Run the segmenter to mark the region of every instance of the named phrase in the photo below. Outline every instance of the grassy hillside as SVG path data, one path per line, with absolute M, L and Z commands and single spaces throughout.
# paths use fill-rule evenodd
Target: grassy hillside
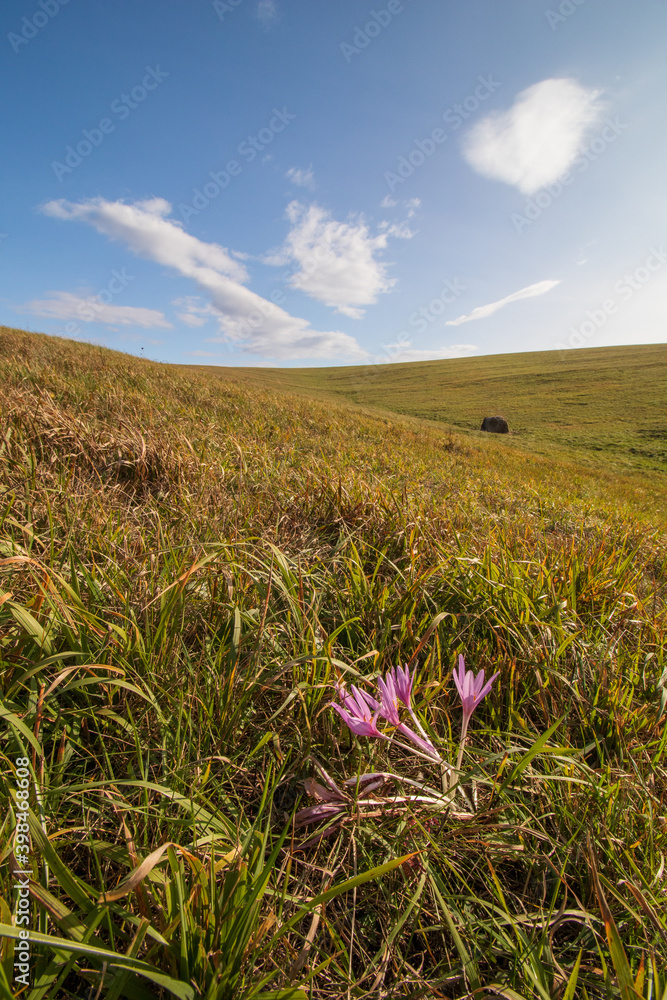
M 363 406 L 293 381 L 317 376 L 285 372 L 293 393 L 266 374 L 163 366 L 88 345 L 0 328 L 0 656 L 5 796 L 15 797 L 18 758 L 29 760 L 32 928 L 48 936 L 35 953 L 31 1000 L 76 997 L 406 997 L 489 995 L 526 998 L 623 997 L 664 995 L 666 960 L 667 533 L 664 475 L 570 452 L 566 457 L 508 441 L 376 409 L 370 391 Z M 439 790 L 447 772 L 395 745 L 352 735 L 329 706 L 339 680 L 373 691 L 378 676 L 407 663 L 417 671 L 412 697 L 419 723 L 447 762 L 456 765 L 462 712 L 451 673 L 461 652 L 469 668 L 501 674 L 473 717 L 452 801 L 417 801 L 407 780 Z M 349 800 L 328 820 L 300 825 L 296 812 L 317 803 L 322 767 L 337 784 L 372 771 L 384 775 L 370 798 L 348 784 Z M 11 869 L 23 843 L 13 810 L 3 817 L 0 917 L 7 936 L 14 900 Z M 0 961 L 0 994 L 8 997 L 14 953 L 8 936 Z
M 558 452 L 610 468 L 667 471 L 667 344 L 530 353 L 412 363 L 336 368 L 280 369 L 220 369 L 191 366 L 209 377 L 237 378 L 240 382 L 340 399 L 444 423 L 465 432 L 478 432 L 484 415 L 504 415 L 519 440 L 511 444 L 540 453 Z

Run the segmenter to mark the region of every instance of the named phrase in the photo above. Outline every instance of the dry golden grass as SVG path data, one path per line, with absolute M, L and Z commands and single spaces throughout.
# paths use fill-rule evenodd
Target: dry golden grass
M 2 328 L 0 334 L 2 381 L 0 460 L 0 661 L 6 734 L 4 791 L 11 797 L 14 757 L 27 755 L 38 796 L 33 801 L 34 927 L 77 948 L 85 936 L 93 952 L 39 951 L 40 999 L 88 995 L 148 997 L 164 991 L 219 1000 L 268 996 L 457 996 L 491 987 L 542 1000 L 565 996 L 568 979 L 584 997 L 628 996 L 624 960 L 645 997 L 664 993 L 667 736 L 665 485 L 659 472 L 616 473 L 528 451 L 497 438 L 481 439 L 431 423 L 223 378 L 155 364 L 99 348 Z M 410 769 L 403 752 L 349 737 L 326 706 L 336 677 L 346 673 L 361 683 L 410 660 L 417 668 L 417 711 L 444 755 L 454 754 L 460 717 L 450 672 L 460 651 L 475 668 L 500 670 L 500 682 L 478 711 L 464 767 L 477 789 L 477 813 L 467 822 L 413 812 L 370 821 L 354 816 L 334 835 L 303 851 L 290 822 L 316 758 L 339 779 L 358 771 Z M 98 901 L 157 847 L 170 843 L 147 878 L 108 906 Z M 5 867 L 0 910 L 7 934 L 13 890 Z M 7 859 L 15 831 L 11 812 L 4 826 Z M 1 969 L 11 979 L 11 941 L 7 938 Z

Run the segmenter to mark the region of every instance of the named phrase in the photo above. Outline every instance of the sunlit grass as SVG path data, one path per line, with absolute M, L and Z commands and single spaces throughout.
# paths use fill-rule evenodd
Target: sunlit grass
M 209 366 L 177 366 L 183 370 L 195 370 L 210 381 L 233 378 L 237 384 L 304 393 L 419 418 L 457 429 L 457 433 L 479 440 L 482 417 L 503 414 L 509 421 L 511 437 L 502 441 L 502 449 L 515 448 L 566 460 L 576 457 L 582 463 L 621 472 L 631 470 L 667 470 L 667 421 L 663 402 L 667 396 L 667 345 L 661 344 L 535 352 L 396 364 L 384 363 L 367 366 L 292 369 L 244 368 L 227 370 Z
M 91 346 L 1 330 L 0 640 L 5 795 L 11 801 L 15 756 L 28 756 L 37 794 L 32 800 L 33 930 L 71 943 L 40 947 L 27 998 L 193 996 L 225 999 L 260 996 L 463 996 L 475 990 L 538 998 L 631 996 L 663 997 L 667 988 L 666 847 L 665 487 L 660 474 L 621 475 L 543 456 L 400 417 L 144 362 Z M 451 674 L 460 651 L 471 668 L 501 675 L 472 721 L 463 763 L 465 793 L 475 804 L 473 819 L 417 809 L 368 818 L 352 808 L 339 829 L 295 829 L 294 813 L 309 803 L 302 783 L 322 764 L 337 781 L 364 771 L 397 771 L 438 786 L 439 768 L 351 735 L 327 705 L 338 677 L 370 679 L 408 661 L 416 667 L 415 710 L 441 754 L 455 762 L 462 714 Z M 3 815 L 2 923 L 11 923 L 13 812 Z M 0 990 L 11 997 L 13 942 L 5 937 Z

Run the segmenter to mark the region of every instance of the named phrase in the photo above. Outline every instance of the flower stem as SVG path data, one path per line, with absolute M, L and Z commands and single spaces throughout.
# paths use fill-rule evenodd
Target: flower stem
M 441 759 L 439 755 L 435 756 L 435 757 L 429 754 L 423 753 L 415 749 L 415 747 L 402 743 L 395 739 L 392 740 L 394 745 L 406 750 L 410 753 L 432 763 L 441 763 Z
M 468 727 L 470 716 L 463 715 L 462 726 L 459 749 L 456 766 L 456 771 L 460 773 L 462 765 L 464 749 L 466 741 Z

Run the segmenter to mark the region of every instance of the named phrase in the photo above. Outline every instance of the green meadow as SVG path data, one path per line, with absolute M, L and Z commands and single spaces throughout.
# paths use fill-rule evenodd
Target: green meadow
M 667 470 L 667 344 L 541 352 L 399 364 L 330 368 L 287 369 L 249 368 L 231 370 L 191 366 L 209 377 L 237 378 L 239 382 L 337 399 L 448 425 L 465 434 L 479 430 L 483 415 L 505 415 L 521 449 L 546 454 L 558 451 L 564 458 L 596 462 L 611 470 Z
M 161 365 L 94 346 L 0 327 L 0 645 L 3 801 L 0 870 L 0 996 L 37 1000 L 172 997 L 213 1000 L 398 997 L 667 1000 L 667 434 L 667 347 L 613 348 L 331 369 L 232 369 Z M 452 673 L 460 653 L 471 670 L 500 675 L 474 714 L 451 795 L 441 794 L 445 770 L 389 742 L 354 736 L 329 705 L 340 681 L 373 693 L 377 678 L 406 663 L 415 673 L 412 701 L 420 726 L 450 766 L 457 763 L 462 712 Z M 18 995 L 11 986 L 21 911 L 30 917 L 31 980 Z M 305 824 L 303 810 L 323 803 L 323 773 L 346 792 L 343 809 Z M 511 435 L 480 433 L 483 415 L 505 415 Z M 18 871 L 29 886 L 29 908 L 17 903 Z M 360 778 L 371 772 L 382 776 L 370 795 Z M 17 808 L 27 780 L 30 813 Z M 435 788 L 428 802 L 405 790 Z

